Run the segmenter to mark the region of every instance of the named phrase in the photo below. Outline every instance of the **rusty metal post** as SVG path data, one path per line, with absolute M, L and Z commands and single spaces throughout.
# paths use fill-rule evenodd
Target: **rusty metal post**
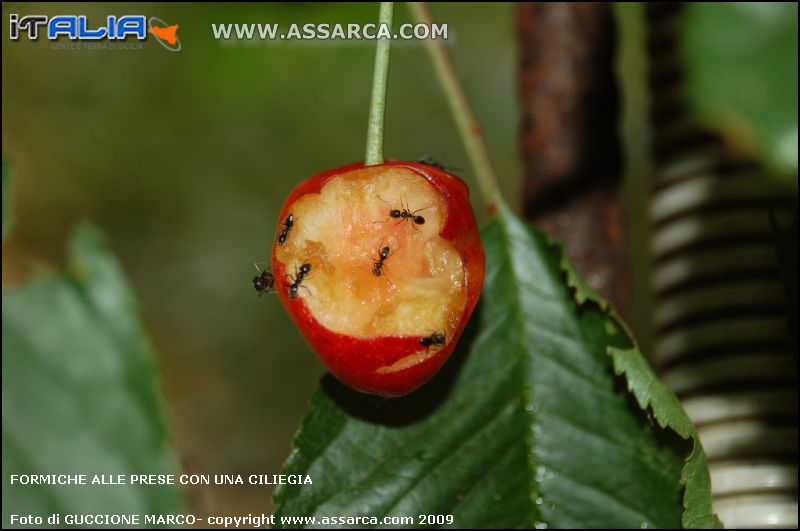
M 619 105 L 613 67 L 615 48 L 615 28 L 611 6 L 607 3 L 521 3 L 518 10 L 521 67 L 520 71 L 522 114 L 521 146 L 525 165 L 524 210 L 526 216 L 553 238 L 564 243 L 567 255 L 584 278 L 624 314 L 628 294 L 628 278 L 624 248 L 623 214 L 620 196 L 621 154 L 617 131 Z

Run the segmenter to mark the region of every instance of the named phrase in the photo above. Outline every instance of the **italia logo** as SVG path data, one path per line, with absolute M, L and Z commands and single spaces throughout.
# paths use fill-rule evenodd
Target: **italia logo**
M 40 34 L 50 40 L 56 40 L 62 37 L 76 41 L 124 40 L 129 38 L 144 41 L 150 33 L 168 51 L 180 51 L 181 45 L 177 32 L 179 25 L 168 25 L 162 20 L 155 17 L 148 18 L 142 15 L 107 16 L 105 25 L 90 26 L 85 15 L 62 15 L 51 17 L 43 15 L 30 15 L 21 17 L 17 14 L 9 14 L 9 35 L 11 40 L 19 40 L 22 33 L 26 34 L 28 39 L 35 41 L 39 39 Z

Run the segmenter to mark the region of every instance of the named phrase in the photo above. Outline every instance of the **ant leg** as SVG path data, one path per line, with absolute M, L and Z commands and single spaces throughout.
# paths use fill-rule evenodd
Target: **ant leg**
M 373 222 L 373 224 L 380 223 L 387 223 L 391 217 L 391 215 L 386 217 L 388 218 L 384 221 L 377 221 Z M 390 203 L 383 199 L 380 195 L 376 194 L 376 197 L 391 207 Z
M 421 211 L 423 211 L 434 207 L 434 205 L 428 205 L 428 206 L 418 209 L 412 212 L 411 211 L 411 215 L 414 215 Z
M 388 265 L 384 262 L 382 266 L 381 276 L 383 276 L 390 285 L 394 288 L 396 288 L 396 285 L 390 280 L 389 276 L 389 272 L 390 270 Z M 388 255 L 387 258 L 388 260 Z
M 405 207 L 404 207 L 408 213 L 412 216 L 421 211 L 423 211 L 433 207 L 435 205 L 429 205 L 425 207 L 411 211 L 410 208 L 410 204 L 407 199 L 407 196 L 406 199 Z
M 318 300 L 318 299 L 311 291 L 306 285 L 301 284 L 297 287 L 306 290 L 307 294 L 316 300 Z
M 380 261 L 373 258 L 373 257 L 369 255 L 364 255 L 368 258 L 372 265 L 371 267 L 371 271 L 374 276 L 375 272 L 375 268 L 376 269 L 379 262 Z M 380 275 L 375 275 L 378 276 Z

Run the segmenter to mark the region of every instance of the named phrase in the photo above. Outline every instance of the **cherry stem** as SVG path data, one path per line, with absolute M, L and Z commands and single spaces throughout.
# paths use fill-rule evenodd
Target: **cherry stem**
M 365 162 L 365 166 L 378 165 L 384 163 L 383 152 L 383 143 L 384 121 L 389 63 L 390 49 L 390 39 L 381 39 L 377 42 L 371 100 L 369 114 Z M 380 2 L 379 24 L 391 28 L 393 15 L 393 2 Z
M 452 115 L 460 135 L 488 210 L 492 215 L 496 210 L 497 206 L 504 203 L 498 184 L 498 180 L 490 159 L 481 128 L 476 120 L 455 70 L 451 57 L 442 39 L 425 39 L 425 45 L 440 84 L 444 92 Z M 431 25 L 433 21 L 426 2 L 407 2 L 412 15 L 417 23 Z

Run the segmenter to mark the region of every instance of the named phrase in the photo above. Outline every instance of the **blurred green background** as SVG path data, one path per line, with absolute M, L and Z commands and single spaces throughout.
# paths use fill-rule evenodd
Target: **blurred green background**
M 242 23 L 373 22 L 377 16 L 376 4 L 228 4 L 213 5 L 141 4 L 109 7 L 102 4 L 3 5 L 3 153 L 13 166 L 14 233 L 3 257 L 4 284 L 19 282 L 36 262 L 61 263 L 66 236 L 82 218 L 92 219 L 103 231 L 141 299 L 143 317 L 160 358 L 171 429 L 181 461 L 192 473 L 277 473 L 290 450 L 290 440 L 323 371 L 274 296 L 257 298 L 250 281 L 255 273 L 253 262 L 265 259 L 284 198 L 299 181 L 319 171 L 363 159 L 375 42 L 219 43 L 211 37 L 211 23 Z M 507 4 L 433 5 L 434 17 L 450 25 L 450 45 L 488 139 L 507 197 L 514 197 L 520 185 L 516 138 L 514 7 Z M 414 160 L 430 154 L 447 165 L 467 170 L 467 162 L 424 49 L 418 41 L 393 46 L 385 134 L 387 157 Z M 51 50 L 48 42 L 8 42 L 8 13 L 39 14 L 85 13 L 91 21 L 122 13 L 145 13 L 179 26 L 182 51 L 171 54 L 150 38 L 141 50 Z M 204 509 L 237 513 L 268 511 L 271 492 L 266 488 L 225 486 L 198 493 L 194 500 Z M 395 19 L 407 22 L 409 13 L 399 4 Z
M 184 468 L 193 473 L 276 474 L 290 450 L 290 440 L 323 371 L 274 297 L 256 297 L 251 285 L 255 262 L 264 259 L 272 242 L 279 208 L 294 184 L 318 171 L 363 159 L 374 42 L 216 42 L 211 35 L 211 23 L 367 23 L 377 18 L 376 4 L 124 4 L 124 8 L 99 4 L 3 4 L 2 153 L 13 166 L 14 233 L 3 253 L 3 287 L 19 284 L 38 263 L 63 263 L 66 236 L 79 221 L 89 218 L 101 228 L 141 300 L 142 316 L 158 353 L 172 436 Z M 693 5 L 685 38 L 697 115 L 722 131 L 739 149 L 756 154 L 787 180 L 797 181 L 797 6 L 747 4 L 733 6 Z M 517 65 L 515 7 L 506 3 L 432 4 L 434 19 L 450 26 L 449 46 L 485 134 L 506 196 L 514 203 L 522 186 L 518 152 Z M 472 185 L 471 172 L 425 52 L 418 41 L 393 45 L 385 136 L 387 157 L 413 160 L 429 155 L 452 167 Z M 8 14 L 86 14 L 91 22 L 111 14 L 144 13 L 178 25 L 182 51 L 172 54 L 150 39 L 141 50 L 52 50 L 48 42 L 8 41 Z M 641 9 L 632 5 L 616 9 L 622 27 L 619 73 L 626 88 L 626 114 L 622 122 L 630 177 L 627 198 L 635 224 L 645 198 L 646 147 Z M 268 488 L 224 486 L 193 492 L 192 510 L 243 514 L 270 510 Z M 398 3 L 396 23 L 408 21 L 408 12 Z M 475 200 L 478 219 L 485 219 L 479 197 Z M 634 238 L 633 259 L 644 256 Z

